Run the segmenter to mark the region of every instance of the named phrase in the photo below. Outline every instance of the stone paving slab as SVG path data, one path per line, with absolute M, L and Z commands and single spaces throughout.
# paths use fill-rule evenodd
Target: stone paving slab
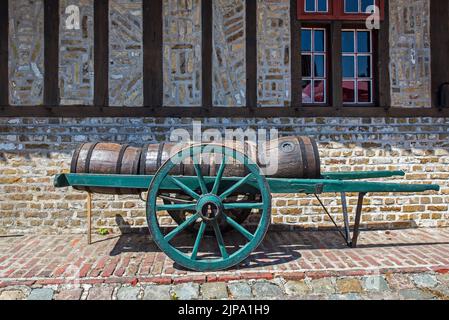
M 226 299 L 233 300 L 339 300 L 449 300 L 449 284 L 439 280 L 436 273 L 430 273 L 423 274 L 404 274 L 412 283 L 423 276 L 430 277 L 438 280 L 434 288 L 427 287 L 427 282 L 408 288 L 395 288 L 393 277 L 379 275 L 369 281 L 364 277 L 334 277 L 317 279 L 309 278 L 298 281 L 278 277 L 272 280 L 250 280 L 200 284 L 192 282 L 179 284 L 163 285 L 152 284 L 148 285 L 138 283 L 134 285 L 113 284 L 91 285 L 81 285 L 77 288 L 73 286 L 69 287 L 63 285 L 55 286 L 21 286 L 5 287 L 0 290 L 0 300 L 87 300 L 222 300 Z M 379 282 L 380 286 L 372 285 Z

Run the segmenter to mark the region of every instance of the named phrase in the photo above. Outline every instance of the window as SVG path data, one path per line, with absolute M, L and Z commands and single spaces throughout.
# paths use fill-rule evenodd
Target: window
M 365 23 L 365 19 L 369 14 L 366 9 L 376 4 L 383 13 L 384 0 L 335 0 L 331 1 L 309 0 L 298 0 L 300 15 L 301 27 L 299 31 L 301 35 L 301 77 L 302 101 L 303 105 L 322 106 L 329 106 L 333 104 L 337 106 L 371 106 L 379 102 L 379 73 L 377 69 L 379 56 L 377 50 L 379 34 L 377 30 L 368 30 Z M 338 39 L 333 35 L 338 35 Z
M 328 0 L 306 0 L 304 4 L 305 5 L 304 10 L 305 12 L 310 13 L 327 13 L 328 11 Z
M 343 104 L 369 104 L 373 103 L 373 71 L 372 36 L 372 31 L 363 29 L 344 29 L 342 32 L 342 65 L 343 87 Z
M 301 32 L 302 72 L 302 99 L 304 104 L 327 104 L 327 33 L 325 28 L 302 28 Z
M 371 15 L 371 12 L 368 12 L 368 8 L 373 5 L 378 6 L 381 20 L 384 18 L 384 4 L 385 0 L 298 0 L 298 19 L 303 20 L 365 20 L 367 16 Z

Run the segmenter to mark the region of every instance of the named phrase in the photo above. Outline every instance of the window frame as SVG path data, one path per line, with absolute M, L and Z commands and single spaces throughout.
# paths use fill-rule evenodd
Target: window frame
M 311 24 L 305 23 L 301 25 L 300 33 L 302 33 L 303 29 L 312 30 L 325 30 L 324 52 L 315 52 L 313 47 L 311 51 L 302 52 L 302 48 L 300 46 L 301 64 L 302 64 L 302 55 L 311 55 L 312 57 L 311 62 L 312 60 L 312 75 L 304 78 L 302 70 L 300 75 L 301 88 L 303 81 L 311 81 L 312 85 L 316 81 L 324 80 L 325 84 L 324 87 L 324 102 L 306 102 L 301 98 L 301 102 L 303 106 L 308 107 L 329 107 L 332 103 L 332 92 L 331 87 L 332 72 L 331 55 L 330 28 L 328 24 Z M 313 73 L 313 57 L 316 55 L 324 55 L 325 59 L 324 66 L 324 77 L 315 77 Z M 313 34 L 312 36 L 312 45 L 313 43 Z
M 330 20 L 353 21 L 364 20 L 371 14 L 361 13 L 346 13 L 344 10 L 344 0 L 328 0 L 328 12 L 306 12 L 305 10 L 306 0 L 297 0 L 297 18 L 304 21 L 311 20 Z M 385 0 L 375 0 L 376 5 L 380 8 L 380 19 L 382 22 L 385 18 Z

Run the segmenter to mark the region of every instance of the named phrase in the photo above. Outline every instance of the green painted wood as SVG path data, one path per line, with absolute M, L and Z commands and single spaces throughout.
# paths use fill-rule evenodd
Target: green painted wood
M 202 216 L 203 209 L 212 202 L 220 207 L 224 206 L 223 200 L 216 194 L 201 194 L 197 203 L 197 211 L 203 223 L 196 237 L 191 254 L 182 251 L 172 242 L 182 229 L 195 222 L 198 218 L 194 216 L 165 236 L 163 231 L 160 227 L 157 213 L 161 206 L 157 206 L 158 195 L 168 187 L 182 189 L 197 190 L 200 185 L 199 177 L 177 177 L 178 182 L 172 183 L 173 179 L 166 179 L 175 165 L 171 159 L 165 163 L 150 181 L 147 205 L 147 221 L 154 240 L 161 250 L 177 263 L 186 268 L 197 271 L 214 271 L 227 269 L 245 260 L 261 243 L 271 222 L 271 193 L 266 178 L 262 175 L 259 167 L 243 154 L 231 149 L 225 148 L 224 153 L 227 157 L 235 159 L 246 166 L 252 177 L 251 182 L 259 191 L 263 205 L 260 211 L 261 218 L 254 234 L 246 233 L 241 227 L 239 231 L 246 234 L 247 242 L 242 244 L 236 252 L 228 252 L 225 240 L 216 219 L 210 221 Z M 204 259 L 199 256 L 199 249 L 204 233 L 204 224 L 210 224 L 213 228 L 221 257 L 216 259 Z M 191 151 L 194 156 L 201 154 L 205 146 L 192 146 Z M 216 177 L 205 177 L 205 182 L 216 182 Z M 228 180 L 227 183 L 238 184 L 241 178 Z M 173 157 L 179 159 L 181 153 Z M 181 183 L 184 187 L 180 188 Z
M 322 179 L 275 179 L 269 178 L 267 181 L 270 187 L 272 193 L 305 193 L 310 194 L 317 193 L 362 192 L 411 192 L 440 191 L 439 185 L 415 184 L 384 183 L 380 182 L 351 181 Z M 146 192 L 154 176 L 105 175 L 73 174 L 66 174 L 64 175 L 58 175 L 55 179 L 55 187 L 60 188 L 72 186 L 85 187 L 125 188 L 138 189 Z M 190 190 L 196 190 L 200 188 L 197 177 L 176 177 L 176 179 Z M 182 189 L 177 184 L 167 181 L 163 181 L 160 186 L 163 190 L 174 191 L 178 191 Z M 241 177 L 233 178 L 222 178 L 221 183 L 226 182 L 232 185 L 241 181 Z M 204 177 L 206 184 L 213 184 L 215 181 L 215 177 Z M 253 177 L 246 182 L 246 184 L 255 187 L 257 179 Z M 245 185 L 240 190 L 245 191 Z
M 323 179 L 340 180 L 350 180 L 365 179 L 382 178 L 386 178 L 400 176 L 405 176 L 405 171 L 365 171 L 367 172 L 361 171 L 356 171 L 354 172 L 331 172 L 322 174 Z

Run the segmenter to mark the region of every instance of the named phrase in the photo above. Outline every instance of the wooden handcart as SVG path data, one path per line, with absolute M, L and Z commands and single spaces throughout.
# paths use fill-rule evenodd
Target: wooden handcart
M 109 175 L 87 174 L 62 174 L 55 177 L 55 186 L 59 188 L 70 187 L 98 188 L 133 189 L 143 192 L 148 191 L 146 202 L 146 212 L 148 225 L 154 240 L 161 250 L 177 263 L 186 268 L 198 271 L 213 271 L 227 269 L 244 261 L 262 242 L 271 222 L 272 194 L 301 194 L 314 195 L 318 200 L 349 246 L 355 248 L 359 234 L 364 198 L 368 193 L 416 193 L 430 191 L 439 191 L 439 185 L 402 184 L 358 181 L 364 179 L 404 176 L 404 171 L 349 172 L 345 173 L 323 173 L 321 179 L 292 179 L 268 178 L 263 175 L 259 166 L 246 155 L 234 149 L 220 145 L 213 148 L 208 144 L 191 146 L 179 152 L 164 163 L 155 175 Z M 344 228 L 340 229 L 318 196 L 325 193 L 341 194 Z M 215 176 L 203 176 L 201 168 L 201 159 L 212 154 L 221 160 Z M 178 176 L 171 173 L 177 164 L 187 159 L 194 165 L 196 176 Z M 247 175 L 238 177 L 226 177 L 224 173 L 230 160 L 245 165 Z M 346 193 L 359 193 L 352 233 L 346 198 Z M 164 224 L 167 212 L 176 217 L 176 226 Z M 89 235 L 90 240 L 91 193 L 88 197 Z M 253 213 L 251 221 L 247 221 L 249 213 Z

